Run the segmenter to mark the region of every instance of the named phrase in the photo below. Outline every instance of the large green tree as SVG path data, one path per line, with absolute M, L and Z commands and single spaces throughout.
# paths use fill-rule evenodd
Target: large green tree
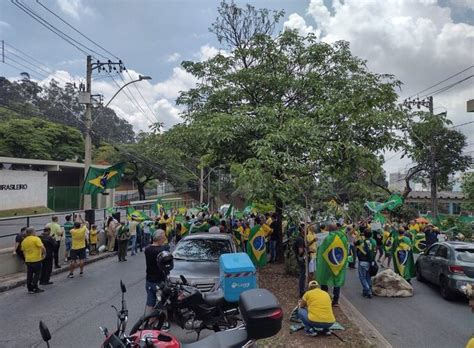
M 462 180 L 462 190 L 466 201 L 467 202 L 462 204 L 462 208 L 466 210 L 474 211 L 474 172 L 469 172 L 471 173 L 465 173 Z
M 438 213 L 438 202 L 437 195 L 438 187 L 443 186 L 447 186 L 450 175 L 468 168 L 472 161 L 471 157 L 463 154 L 463 150 L 466 146 L 466 136 L 460 132 L 450 127 L 451 122 L 447 119 L 446 114 L 433 115 L 428 113 L 415 113 L 420 120 L 412 124 L 408 132 L 410 141 L 411 142 L 407 144 L 405 154 L 414 161 L 414 165 L 409 172 L 416 173 L 420 177 L 429 180 L 431 195 L 431 206 L 432 216 L 436 217 Z
M 320 43 L 313 34 L 303 37 L 288 30 L 273 36 L 273 29 L 283 13 L 256 9 L 249 5 L 242 9 L 231 3 L 222 2 L 219 8 L 219 16 L 211 29 L 228 51 L 203 62 L 183 62 L 183 67 L 198 79 L 199 83 L 195 88 L 181 94 L 177 102 L 185 108 L 184 116 L 187 122 L 201 128 L 205 139 L 201 155 L 206 155 L 215 163 L 231 163 L 238 182 L 248 197 L 275 201 L 277 212 L 281 214 L 284 202 L 296 192 L 301 192 L 301 181 L 328 180 L 323 174 L 336 174 L 350 167 L 350 158 L 361 152 L 373 153 L 386 148 L 393 148 L 398 145 L 393 130 L 403 122 L 404 116 L 397 104 L 396 88 L 401 84 L 390 75 L 372 73 L 367 68 L 364 61 L 352 55 L 347 42 L 340 41 L 333 44 Z

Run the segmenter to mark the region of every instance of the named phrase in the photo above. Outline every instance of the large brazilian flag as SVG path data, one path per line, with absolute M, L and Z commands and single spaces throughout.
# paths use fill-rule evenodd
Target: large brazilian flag
M 342 230 L 330 232 L 328 236 L 324 239 L 317 252 L 317 259 L 316 280 L 322 285 L 341 287 L 345 284 L 346 267 L 348 260 L 348 240 L 343 228 Z
M 82 191 L 85 194 L 91 194 L 91 195 L 104 192 L 105 189 L 115 188 L 121 185 L 121 177 L 124 171 L 125 163 L 119 163 L 112 166 L 105 168 L 100 168 L 90 167 L 87 174 L 83 184 Z
M 131 207 L 127 207 L 127 217 L 130 221 L 132 218 L 138 221 L 152 220 L 148 215 L 141 211 L 134 209 L 136 208 Z
M 410 239 L 406 236 L 399 236 L 398 238 L 394 238 L 393 249 L 393 261 L 395 272 L 401 275 L 404 279 L 409 280 L 415 276 L 415 271 L 413 254 L 412 243 Z
M 419 232 L 414 235 L 413 248 L 413 253 L 420 254 L 418 253 L 423 253 L 426 247 L 426 238 L 425 233 Z
M 250 230 L 249 238 L 247 244 L 247 252 L 255 266 L 259 267 L 263 266 L 267 263 L 266 246 L 265 235 L 265 231 L 261 225 L 256 225 Z

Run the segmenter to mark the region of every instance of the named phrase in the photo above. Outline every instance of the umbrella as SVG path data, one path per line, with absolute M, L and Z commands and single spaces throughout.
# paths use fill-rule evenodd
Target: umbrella
M 427 218 L 422 217 L 420 217 L 414 220 L 418 223 L 426 224 L 430 222 L 426 219 Z

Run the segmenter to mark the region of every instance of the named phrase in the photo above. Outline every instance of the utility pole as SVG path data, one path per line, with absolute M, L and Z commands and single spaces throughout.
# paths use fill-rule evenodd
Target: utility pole
M 5 63 L 4 47 L 4 40 L 2 40 L 2 63 Z
M 91 140 L 92 116 L 91 92 L 92 70 L 92 58 L 89 54 L 87 57 L 86 76 L 86 92 L 88 96 L 88 103 L 86 103 L 85 120 L 85 167 L 84 180 L 87 176 L 88 172 L 91 165 L 92 147 Z M 84 195 L 83 206 L 83 210 L 88 210 L 92 208 L 92 199 L 91 195 Z
M 204 169 L 205 168 L 201 167 L 200 172 L 200 204 L 204 203 L 203 202 L 204 188 Z

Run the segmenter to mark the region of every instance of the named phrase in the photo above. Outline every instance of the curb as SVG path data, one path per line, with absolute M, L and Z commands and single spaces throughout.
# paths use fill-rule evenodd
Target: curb
M 25 275 L 22 278 L 16 281 L 12 281 L 11 283 L 4 285 L 0 285 L 0 293 L 16 288 L 22 286 L 26 284 L 26 272 L 20 273 Z M 84 264 L 89 264 L 111 257 L 118 255 L 116 252 L 103 252 L 103 253 L 98 255 L 98 256 L 93 258 L 89 258 Z M 64 265 L 58 269 L 54 269 L 54 265 L 52 270 L 51 276 L 55 275 L 69 271 L 68 265 Z
M 341 299 L 341 304 L 340 308 L 351 322 L 356 323 L 359 328 L 366 338 L 371 344 L 375 344 L 375 347 L 379 348 L 392 348 L 392 346 L 385 338 L 358 310 L 341 294 L 340 301 Z

